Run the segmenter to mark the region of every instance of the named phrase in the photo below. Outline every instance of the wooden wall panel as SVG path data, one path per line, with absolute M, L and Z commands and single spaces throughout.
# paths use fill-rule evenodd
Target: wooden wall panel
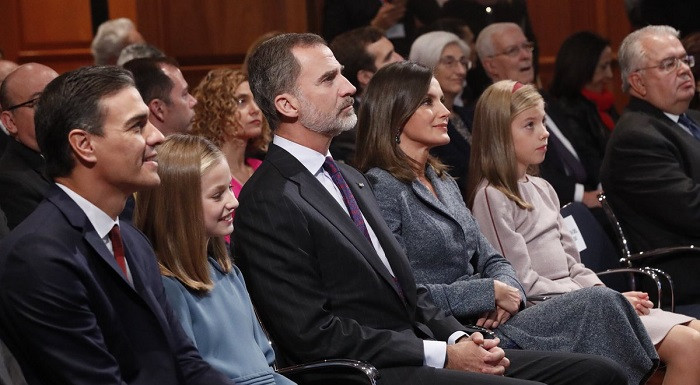
M 542 86 L 546 89 L 551 82 L 553 74 L 556 55 L 561 44 L 570 35 L 579 31 L 588 30 L 596 33 L 610 40 L 615 59 L 617 50 L 623 38 L 632 30 L 625 12 L 624 0 L 527 0 L 529 13 L 540 49 L 539 67 Z M 616 98 L 616 106 L 620 111 L 627 103 L 627 97 L 620 89 L 620 79 L 619 71 L 615 66 L 613 83 L 610 87 Z
M 116 18 L 125 17 L 130 19 L 136 23 L 137 21 L 137 11 L 136 4 L 137 0 L 109 0 L 108 2 L 109 12 L 110 18 Z
M 269 31 L 302 32 L 309 30 L 309 15 L 306 0 L 270 0 L 246 1 L 212 0 L 205 1 L 193 0 L 170 1 L 166 0 L 137 1 L 139 28 L 147 41 L 163 49 L 169 56 L 173 56 L 180 62 L 184 76 L 193 88 L 209 69 L 219 66 L 240 66 L 250 45 L 261 35 Z

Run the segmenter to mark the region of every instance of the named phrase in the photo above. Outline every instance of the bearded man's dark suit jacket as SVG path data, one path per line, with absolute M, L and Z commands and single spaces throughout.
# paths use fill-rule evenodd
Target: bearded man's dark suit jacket
M 45 167 L 44 160 L 39 153 L 11 138 L 0 161 L 0 205 L 7 218 L 7 224 L 10 229 L 14 228 L 32 212 L 43 199 L 51 184 L 50 180 L 45 175 Z
M 436 308 L 425 289 L 417 289 L 407 258 L 382 217 L 369 183 L 360 172 L 343 164 L 338 165 L 368 223 L 375 232 L 398 282 L 398 286 L 372 246 L 357 228 L 350 217 L 308 169 L 286 150 L 272 143 L 264 162 L 244 186 L 239 197 L 240 204 L 234 220 L 234 259 L 243 272 L 253 302 L 277 349 L 277 360 L 289 365 L 329 358 L 349 358 L 367 361 L 379 369 L 381 383 L 393 384 L 468 383 L 490 384 L 521 383 L 515 379 L 449 370 L 440 370 L 424 366 L 424 339 L 447 340 L 452 333 L 464 329 L 460 322 Z M 533 378 L 552 371 L 538 365 L 545 362 L 550 364 L 568 353 L 554 354 L 508 350 L 507 355 L 511 360 L 511 371 L 521 378 Z M 569 379 L 572 373 L 563 373 L 562 377 Z M 545 359 L 533 355 L 548 354 Z
M 54 184 L 45 199 L 31 215 L 3 240 L 0 249 L 0 336 L 15 355 L 30 385 L 47 384 L 93 385 L 98 384 L 233 384 L 201 359 L 197 350 L 186 336 L 166 300 L 156 259 L 150 244 L 143 234 L 126 222 L 120 224 L 125 253 L 133 279 L 133 287 L 125 278 L 114 258 L 82 210 L 63 190 Z
M 633 251 L 648 250 L 652 248 L 693 244 L 700 247 L 700 141 L 693 137 L 656 107 L 643 100 L 632 97 L 629 104 L 617 124 L 610 138 L 601 169 L 601 178 L 604 190 L 620 221 Z M 691 302 L 700 303 L 700 280 L 696 277 L 700 271 L 700 255 L 687 260 L 661 261 L 655 264 L 670 273 L 673 278 L 679 302 Z M 700 112 L 690 110 L 686 112 L 696 123 L 700 124 Z

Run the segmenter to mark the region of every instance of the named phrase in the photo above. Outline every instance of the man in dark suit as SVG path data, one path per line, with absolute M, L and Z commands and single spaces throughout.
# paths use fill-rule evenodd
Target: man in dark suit
M 695 63 L 694 57 L 687 55 L 674 28 L 663 26 L 650 26 L 634 32 L 624 39 L 619 52 L 623 89 L 630 93 L 630 102 L 617 124 L 609 141 L 601 169 L 601 178 L 606 194 L 620 221 L 633 251 L 649 250 L 653 248 L 694 244 L 700 247 L 700 127 L 700 114 L 687 108 L 694 93 L 695 81 L 690 69 Z M 697 278 L 700 266 L 696 255 L 685 260 L 674 259 L 653 263 L 672 275 L 679 303 L 700 303 L 700 282 Z
M 553 101 L 547 100 L 546 107 L 546 125 L 550 133 L 550 137 L 544 162 L 540 166 L 540 173 L 554 188 L 562 205 L 572 201 L 580 201 L 590 208 L 599 208 L 600 204 L 597 200 L 597 195 L 601 192 L 598 187 L 599 182 L 586 175 L 584 166 L 570 141 L 572 137 L 568 132 L 567 122 L 563 112 L 558 111 Z M 487 74 L 493 82 L 504 80 L 513 80 L 530 85 L 535 79 L 533 60 L 534 45 L 528 41 L 520 26 L 514 23 L 494 23 L 484 28 L 477 37 L 476 47 L 479 58 Z
M 128 71 L 111 67 L 86 67 L 63 74 L 49 84 L 42 94 L 36 111 L 36 130 L 38 142 L 46 161 L 48 175 L 55 181 L 44 200 L 29 217 L 3 240 L 0 257 L 0 337 L 16 357 L 29 384 L 233 384 L 205 363 L 180 326 L 166 299 L 154 253 L 145 236 L 129 224 L 118 220 L 127 197 L 135 191 L 159 184 L 155 147 L 164 136 L 148 122 L 148 109 L 141 98 Z
M 457 320 L 437 309 L 424 289 L 417 290 L 406 256 L 383 220 L 369 184 L 362 174 L 348 166 L 335 163 L 327 150 L 332 138 L 342 131 L 352 128 L 357 120 L 352 106 L 355 89 L 341 74 L 341 66 L 320 37 L 312 34 L 284 34 L 266 41 L 249 57 L 249 72 L 251 88 L 258 104 L 275 131 L 275 137 L 264 162 L 242 189 L 234 230 L 235 257 L 245 276 L 252 298 L 280 353 L 278 358 L 291 364 L 327 358 L 349 358 L 368 361 L 379 369 L 382 384 L 530 384 L 532 379 L 552 384 L 577 383 L 623 383 L 623 376 L 613 364 L 599 357 L 562 353 L 508 351 L 508 356 L 497 346 L 498 340 L 484 340 L 479 332 L 468 336 Z
M 0 104 L 3 108 L 0 118 L 11 136 L 5 151 L 0 159 L 0 207 L 6 213 L 8 228 L 13 229 L 32 212 L 43 198 L 50 185 L 50 181 L 45 174 L 45 164 L 35 137 L 34 111 L 38 98 L 46 85 L 58 75 L 52 68 L 36 63 L 29 63 L 21 66 L 7 76 L 0 87 Z

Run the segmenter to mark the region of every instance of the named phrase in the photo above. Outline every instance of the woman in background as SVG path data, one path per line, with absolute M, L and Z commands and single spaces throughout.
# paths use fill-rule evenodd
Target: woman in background
M 621 365 L 635 384 L 645 377 L 658 358 L 635 312 L 620 294 L 606 288 L 594 288 L 556 298 L 536 307 L 524 308 L 525 295 L 512 267 L 485 239 L 463 200 L 457 185 L 437 158 L 430 155 L 430 149 L 448 143 L 447 120 L 450 112 L 441 102 L 443 95 L 439 85 L 429 69 L 409 61 L 383 67 L 373 77 L 363 97 L 358 119 L 358 168 L 366 173 L 377 199 L 382 214 L 392 232 L 406 252 L 417 282 L 428 290 L 436 304 L 463 323 L 474 323 L 492 330 L 500 338 L 502 347 L 598 354 L 612 359 Z M 615 333 L 608 332 L 608 322 L 614 322 L 617 326 Z
M 197 100 L 195 107 L 195 119 L 193 125 L 193 133 L 204 137 L 213 142 L 224 153 L 232 174 L 231 185 L 236 198 L 242 187 L 261 163 L 260 159 L 265 152 L 271 136 L 269 128 L 253 98 L 246 75 L 242 71 L 226 68 L 213 69 L 207 74 L 194 91 L 194 96 Z
M 599 176 L 600 168 L 609 136 L 619 116 L 614 107 L 614 95 L 608 89 L 613 77 L 612 68 L 612 52 L 609 41 L 591 32 L 578 32 L 567 38 L 561 46 L 556 58 L 555 69 L 550 92 L 568 118 L 568 139 L 574 147 L 585 169 L 589 182 L 599 185 Z
M 588 288 L 604 286 L 595 274 L 581 263 L 576 246 L 561 217 L 558 198 L 552 186 L 543 179 L 532 175 L 538 164 L 544 160 L 549 134 L 544 124 L 544 101 L 534 87 L 511 81 L 502 81 L 492 85 L 483 93 L 476 106 L 473 137 L 475 146 L 470 163 L 469 202 L 473 213 L 485 236 L 500 253 L 511 262 L 528 296 L 551 292 L 574 293 Z M 700 383 L 700 322 L 690 317 L 655 309 L 647 294 L 642 292 L 625 292 L 624 296 L 634 307 L 650 336 L 662 361 L 668 364 L 663 385 Z M 599 308 L 603 303 L 589 303 L 590 308 Z M 617 326 L 606 314 L 603 320 Z M 546 305 L 547 301 L 532 308 Z M 635 354 L 630 347 L 629 354 Z
M 228 376 L 238 384 L 275 384 L 294 385 L 292 381 L 273 371 L 274 353 L 255 315 L 242 275 L 228 254 L 224 239 L 233 229 L 233 213 L 238 204 L 230 188 L 231 174 L 223 153 L 209 141 L 198 136 L 174 135 L 167 138 L 158 148 L 158 173 L 162 182 L 156 188 L 138 193 L 134 222 L 152 242 L 159 263 L 167 298 L 187 334 L 197 347 L 203 358 L 215 368 Z
M 455 101 L 462 93 L 466 84 L 466 75 L 472 64 L 470 60 L 470 48 L 462 39 L 453 33 L 442 31 L 434 31 L 421 35 L 412 45 L 409 58 L 412 61 L 431 69 L 441 88 L 444 96 L 443 103 L 450 113 L 448 127 L 449 143 L 434 148 L 431 153 L 441 159 L 450 169 L 451 175 L 455 177 L 462 191 L 466 186 L 471 137 L 471 117 L 469 112 L 466 108 L 455 105 Z

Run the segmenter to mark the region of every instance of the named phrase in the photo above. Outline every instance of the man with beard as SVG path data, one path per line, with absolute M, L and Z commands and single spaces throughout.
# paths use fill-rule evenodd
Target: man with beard
M 275 132 L 275 136 L 264 161 L 241 191 L 235 222 L 234 240 L 236 261 L 246 277 L 247 285 L 261 319 L 270 332 L 279 352 L 278 360 L 290 364 L 333 358 L 347 358 L 367 361 L 379 369 L 381 384 L 532 384 L 531 380 L 554 384 L 570 383 L 577 373 L 590 373 L 588 383 L 607 384 L 620 383 L 620 372 L 614 364 L 599 357 L 565 353 L 509 351 L 507 359 L 497 340 L 485 340 L 480 333 L 466 334 L 463 326 L 435 306 L 424 288 L 417 289 L 407 258 L 382 217 L 368 182 L 357 170 L 334 161 L 328 149 L 333 137 L 353 127 L 357 120 L 352 106 L 355 89 L 341 73 L 341 66 L 321 37 L 311 34 L 283 34 L 264 42 L 252 54 L 248 63 L 250 84 L 257 103 Z

